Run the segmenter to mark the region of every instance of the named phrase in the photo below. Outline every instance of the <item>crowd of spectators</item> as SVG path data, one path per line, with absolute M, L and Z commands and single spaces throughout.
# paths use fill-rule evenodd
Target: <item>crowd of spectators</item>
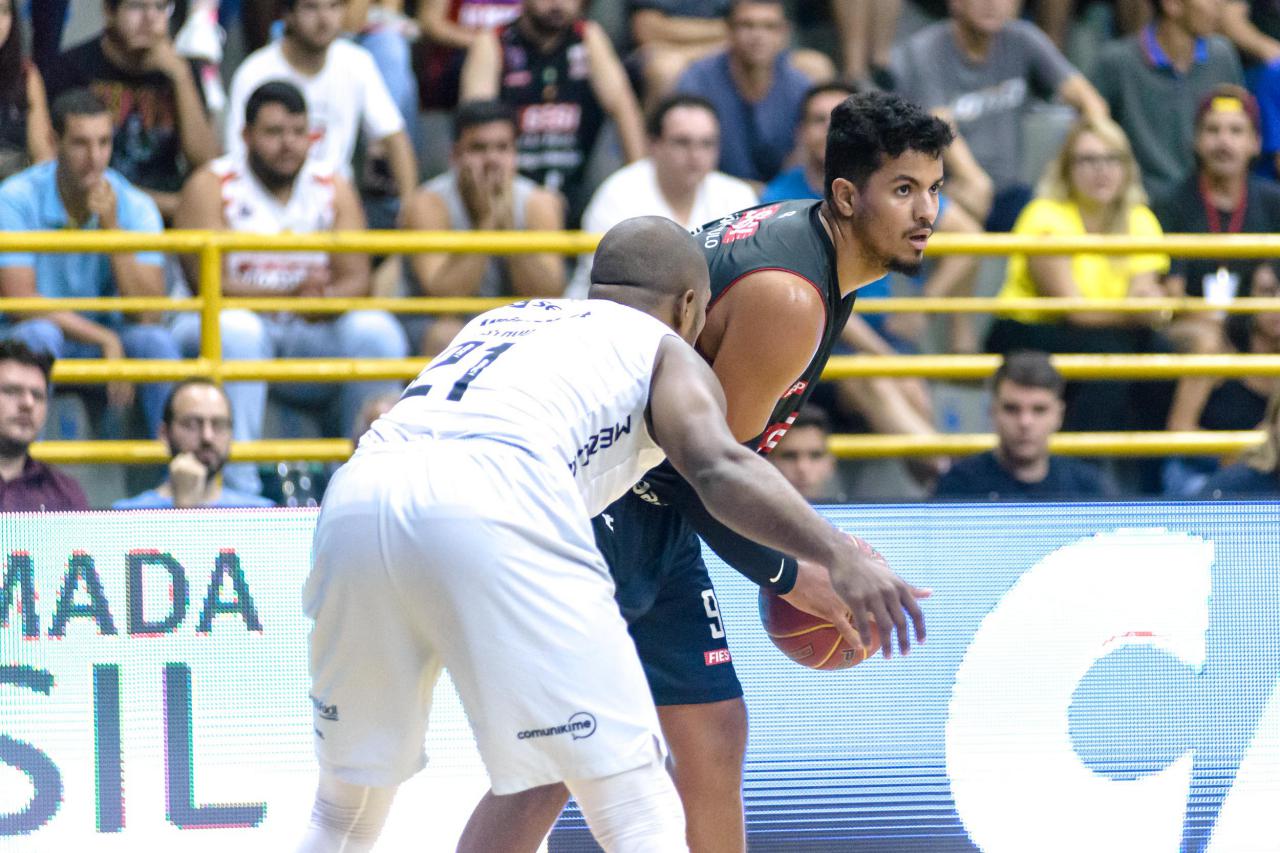
M 757 202 L 820 197 L 830 111 L 852 92 L 893 88 L 950 122 L 959 136 L 946 157 L 947 183 L 935 231 L 1048 235 L 1280 232 L 1280 16 L 1263 0 L 1135 0 L 1113 4 L 1109 32 L 1071 16 L 1068 3 L 1044 0 L 1025 18 L 1013 0 L 828 0 L 633 0 L 627 4 L 554 0 L 100 0 L 100 32 L 67 45 L 68 0 L 0 0 L 0 231 L 92 229 L 156 233 L 167 227 L 279 234 L 388 228 L 442 231 L 604 231 L 626 217 L 658 213 L 691 228 Z M 1224 459 L 1176 458 L 1141 471 L 1101 470 L 1048 455 L 1048 435 L 1058 430 L 1275 428 L 1277 383 L 1271 378 L 1062 383 L 1044 353 L 1280 353 L 1280 315 L 1006 311 L 976 325 L 966 314 L 929 324 L 922 315 L 875 313 L 873 300 L 895 294 L 1142 298 L 1183 294 L 1221 301 L 1280 292 L 1276 265 L 1267 259 L 1071 256 L 1012 256 L 1001 269 L 958 255 L 931 262 L 917 280 L 889 277 L 864 287 L 841 344 L 843 353 L 993 352 L 1006 361 L 983 397 L 1000 446 L 984 457 L 911 460 L 906 480 L 915 496 L 1096 498 L 1129 491 L 1187 497 L 1276 482 L 1273 453 L 1254 453 L 1246 474 L 1215 474 Z M 117 506 L 247 505 L 262 500 L 260 470 L 227 462 L 230 442 L 293 434 L 303 420 L 321 435 L 349 436 L 400 387 L 394 382 L 227 384 L 196 382 L 77 387 L 96 435 L 159 437 L 173 453 L 162 482 Z M 83 508 L 87 502 L 72 480 L 26 455 L 49 415 L 49 366 L 55 358 L 192 358 L 199 352 L 198 316 L 47 311 L 0 316 L 0 492 L 5 508 Z M 592 256 L 429 254 L 373 259 L 360 254 L 232 252 L 224 258 L 222 289 L 230 296 L 583 296 Z M 466 318 L 363 311 L 323 314 L 225 310 L 220 321 L 226 359 L 432 356 Z M 869 378 L 832 383 L 776 455 L 815 500 L 859 499 L 822 445 L 832 429 L 926 436 L 956 428 L 935 410 L 935 388 L 919 378 Z M 144 251 L 101 254 L 0 252 L 0 294 L 7 297 L 146 296 L 199 292 L 199 261 Z M 1072 30 L 1092 36 L 1093 50 L 1070 50 Z M 1030 132 L 1042 116 L 1058 117 L 1053 134 Z

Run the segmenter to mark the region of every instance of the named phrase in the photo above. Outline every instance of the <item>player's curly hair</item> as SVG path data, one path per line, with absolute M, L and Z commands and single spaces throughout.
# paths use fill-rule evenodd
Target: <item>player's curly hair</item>
M 882 92 L 867 92 L 852 95 L 833 110 L 827 138 L 824 190 L 825 197 L 830 203 L 834 179 L 844 178 L 862 190 L 871 175 L 889 159 L 896 158 L 909 150 L 939 157 L 954 139 L 954 133 L 946 122 L 932 115 L 916 104 L 894 94 Z

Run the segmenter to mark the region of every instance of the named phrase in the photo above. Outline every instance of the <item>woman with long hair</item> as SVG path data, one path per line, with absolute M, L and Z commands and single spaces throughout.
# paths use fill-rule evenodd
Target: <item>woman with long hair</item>
M 1119 126 L 1107 119 L 1083 119 L 1070 130 L 1060 151 L 1047 167 L 1032 202 L 1022 211 L 1012 232 L 1016 234 L 1075 236 L 1090 234 L 1124 234 L 1140 237 L 1159 237 L 1163 232 L 1148 206 L 1130 144 Z M 1002 353 L 1025 349 L 1062 353 L 1152 352 L 1168 350 L 1154 329 L 1163 320 L 1159 315 L 1086 310 L 1063 315 L 1028 311 L 1011 312 L 995 321 L 987 338 L 987 351 Z M 1000 299 L 1035 297 L 1138 298 L 1164 295 L 1158 279 L 1170 262 L 1165 255 L 1108 256 L 1084 253 L 1071 256 L 1012 256 Z M 1156 417 L 1150 410 L 1149 401 L 1134 406 L 1129 394 L 1142 390 L 1125 382 L 1092 382 L 1068 386 L 1065 430 L 1096 430 L 1163 426 L 1169 388 L 1162 389 L 1163 407 Z
M 30 164 L 54 158 L 55 144 L 43 82 L 38 70 L 25 56 L 15 14 L 15 0 L 0 0 L 0 180 Z

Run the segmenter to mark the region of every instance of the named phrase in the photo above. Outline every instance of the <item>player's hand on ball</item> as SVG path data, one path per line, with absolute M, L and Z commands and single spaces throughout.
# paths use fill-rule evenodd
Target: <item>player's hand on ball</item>
M 851 546 L 844 558 L 830 566 L 830 582 L 836 593 L 843 601 L 852 615 L 852 622 L 866 645 L 871 643 L 873 627 L 870 622 L 873 618 L 879 629 L 881 648 L 886 659 L 891 657 L 893 632 L 896 628 L 900 653 L 907 654 L 911 643 L 908 620 L 913 624 L 917 641 L 923 642 L 925 638 L 924 617 L 916 600 L 930 596 L 930 591 L 913 587 L 895 574 L 881 555 L 861 538 L 850 535 Z
M 853 647 L 867 647 L 851 622 L 849 609 L 832 585 L 830 571 L 818 564 L 799 560 L 796 581 L 791 591 L 780 597 L 793 607 L 828 623 L 838 631 L 845 643 Z M 868 657 L 875 649 L 867 649 Z

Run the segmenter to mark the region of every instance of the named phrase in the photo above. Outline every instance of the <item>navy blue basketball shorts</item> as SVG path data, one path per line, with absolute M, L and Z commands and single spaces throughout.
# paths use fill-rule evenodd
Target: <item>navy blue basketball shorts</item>
M 743 692 L 729 655 L 725 630 L 697 534 L 673 507 L 652 503 L 630 491 L 592 520 L 596 541 L 615 579 L 617 601 L 628 625 L 657 705 L 703 704 L 742 697 Z

